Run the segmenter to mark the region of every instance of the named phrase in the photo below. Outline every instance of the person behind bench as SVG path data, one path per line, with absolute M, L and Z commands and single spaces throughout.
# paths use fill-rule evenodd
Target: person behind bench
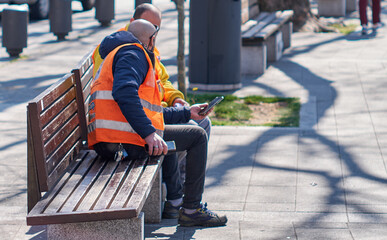
M 200 120 L 209 115 L 201 116 L 197 113 L 208 104 L 199 104 L 178 108 L 172 107 L 162 108 L 159 87 L 159 82 L 155 80 L 154 67 L 154 45 L 159 28 L 146 20 L 139 19 L 132 22 L 127 31 L 120 31 L 105 37 L 100 46 L 100 52 L 104 60 L 97 72 L 91 86 L 91 98 L 89 104 L 89 114 L 88 137 L 89 147 L 95 149 L 98 154 L 107 159 L 114 160 L 119 152 L 126 158 L 131 160 L 164 154 L 168 151 L 165 141 L 176 141 L 176 151 L 187 151 L 186 180 L 182 207 L 179 212 L 178 223 L 183 226 L 200 226 L 209 227 L 225 225 L 227 221 L 227 216 L 219 216 L 206 208 L 206 204 L 201 203 L 204 187 L 208 140 L 205 130 L 199 126 L 189 125 L 178 125 L 191 120 Z M 180 178 L 173 178 L 179 190 Z M 149 146 L 149 151 L 145 152 L 145 144 Z M 178 194 L 183 195 L 180 187 Z

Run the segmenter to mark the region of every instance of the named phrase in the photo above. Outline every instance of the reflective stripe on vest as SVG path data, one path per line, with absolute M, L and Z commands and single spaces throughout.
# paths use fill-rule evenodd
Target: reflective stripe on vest
M 111 129 L 114 130 L 123 131 L 131 133 L 136 133 L 129 123 L 121 122 L 116 121 L 108 120 L 97 119 L 88 125 L 88 131 L 89 133 L 93 132 L 97 128 Z M 163 131 L 156 129 L 156 133 L 161 136 L 163 136 Z
M 96 99 L 103 100 L 113 100 L 114 102 L 114 99 L 111 91 L 97 91 L 93 93 L 90 98 L 90 102 L 91 102 Z M 153 104 L 152 104 L 147 101 L 143 99 L 140 99 L 140 101 L 143 107 L 148 109 L 148 110 L 161 113 L 163 112 L 163 108 L 160 106 Z

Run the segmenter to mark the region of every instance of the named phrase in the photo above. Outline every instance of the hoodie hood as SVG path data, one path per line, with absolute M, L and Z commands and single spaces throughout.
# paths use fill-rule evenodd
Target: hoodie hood
M 99 52 L 102 59 L 103 59 L 112 51 L 117 47 L 123 44 L 133 43 L 137 43 L 141 44 L 139 40 L 131 33 L 127 31 L 118 31 L 104 38 L 100 45 Z

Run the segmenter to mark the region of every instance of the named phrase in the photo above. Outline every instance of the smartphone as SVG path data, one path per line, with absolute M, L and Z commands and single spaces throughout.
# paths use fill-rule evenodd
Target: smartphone
M 198 114 L 201 115 L 205 115 L 219 103 L 224 99 L 224 96 L 219 96 L 217 97 L 210 102 L 207 107 L 201 110 Z
M 175 141 L 166 141 L 166 143 L 168 148 L 168 152 L 172 152 L 176 151 L 176 148 Z M 146 143 L 145 145 L 145 149 L 147 153 L 149 151 L 149 147 Z

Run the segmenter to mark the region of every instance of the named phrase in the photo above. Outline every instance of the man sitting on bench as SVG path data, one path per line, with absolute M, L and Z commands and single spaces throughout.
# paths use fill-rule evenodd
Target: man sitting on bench
M 179 213 L 178 223 L 182 226 L 196 226 L 211 227 L 225 225 L 227 221 L 226 216 L 220 216 L 208 210 L 205 204 L 201 203 L 204 187 L 208 140 L 205 130 L 201 127 L 190 125 L 172 125 L 192 120 L 201 120 L 209 114 L 202 116 L 198 112 L 208 104 L 199 104 L 177 108 L 172 107 L 162 108 L 159 89 L 161 84 L 156 81 L 153 67 L 155 62 L 153 50 L 158 30 L 158 27 L 143 19 L 132 21 L 127 31 L 120 31 L 106 37 L 101 43 L 99 52 L 104 60 L 97 72 L 91 87 L 91 96 L 89 107 L 88 143 L 90 147 L 95 149 L 103 158 L 121 160 L 122 158 L 135 159 L 144 158 L 150 155 L 154 156 L 168 153 L 165 141 L 176 141 L 176 151 L 187 151 L 186 176 L 184 198 L 182 191 L 182 186 L 178 177 L 172 179 L 176 185 L 176 195 L 183 197 L 183 203 Z M 148 144 L 148 153 L 143 147 Z

